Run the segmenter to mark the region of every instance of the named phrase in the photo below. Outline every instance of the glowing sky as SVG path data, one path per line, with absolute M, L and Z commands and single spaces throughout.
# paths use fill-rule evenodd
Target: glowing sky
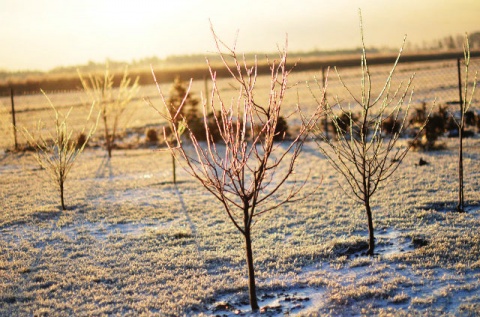
M 240 51 L 275 51 L 278 44 L 282 45 L 288 32 L 289 51 L 306 51 L 314 49 L 356 48 L 360 45 L 358 9 L 362 10 L 367 46 L 399 46 L 405 33 L 409 42 L 420 43 L 445 36 L 480 30 L 480 0 L 244 0 L 238 1 L 216 0 L 11 0 L 0 0 L 0 69 L 14 70 L 33 69 L 47 70 L 57 66 L 84 64 L 90 60 L 100 62 L 107 58 L 124 61 L 152 56 L 165 57 L 172 54 L 205 53 L 212 52 L 214 47 L 209 24 L 209 18 L 220 37 L 228 43 L 232 43 L 237 30 L 239 30 L 238 47 Z

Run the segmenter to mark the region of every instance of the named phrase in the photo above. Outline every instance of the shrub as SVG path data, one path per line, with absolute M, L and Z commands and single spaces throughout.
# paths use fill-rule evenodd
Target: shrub
M 167 103 L 169 115 L 173 120 L 178 129 L 178 125 L 182 120 L 186 120 L 191 127 L 195 126 L 197 130 L 201 127 L 201 122 L 199 113 L 198 108 L 199 100 L 193 96 L 195 95 L 189 91 L 186 83 L 177 76 L 174 81 L 171 87 Z
M 275 127 L 275 132 L 274 141 L 281 141 L 289 137 L 289 135 L 290 137 L 288 124 L 286 120 L 283 116 L 279 116 L 277 123 Z
M 400 128 L 402 123 L 401 121 L 395 118 L 391 117 L 387 117 L 382 123 L 382 132 L 386 134 L 391 135 L 397 134 L 400 132 Z
M 476 119 L 477 119 L 474 111 L 473 111 L 470 110 L 465 112 L 465 124 L 471 126 L 475 126 L 476 124 Z
M 360 115 L 349 112 L 345 112 L 341 111 L 341 113 L 338 117 L 334 115 L 335 117 L 330 124 L 334 126 L 334 130 L 337 137 L 337 139 L 344 137 L 350 138 L 359 136 L 359 131 L 358 126 Z
M 86 134 L 82 132 L 77 137 L 76 143 L 77 149 L 80 149 L 82 147 L 86 147 L 88 142 L 90 138 L 90 137 L 86 135 Z
M 448 124 L 448 119 L 446 109 L 446 107 L 439 106 L 438 112 L 431 113 L 428 117 L 426 104 L 424 102 L 421 107 L 416 109 L 415 114 L 410 120 L 410 123 L 414 126 L 421 126 L 425 121 L 427 117 L 429 118 L 421 134 L 421 138 L 418 138 L 410 142 L 410 145 L 414 148 L 428 151 L 431 150 L 438 150 L 444 148 L 444 144 L 437 144 L 438 138 L 442 136 L 444 133 Z
M 145 133 L 147 143 L 154 144 L 158 143 L 159 140 L 157 131 L 156 130 L 152 128 L 148 128 Z

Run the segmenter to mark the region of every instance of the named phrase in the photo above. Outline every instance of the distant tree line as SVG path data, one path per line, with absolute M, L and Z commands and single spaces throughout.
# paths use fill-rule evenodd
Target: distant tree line
M 83 73 L 102 73 L 107 62 L 113 74 L 122 74 L 126 62 L 110 60 L 103 62 L 95 62 L 91 61 L 83 65 L 57 67 L 47 72 L 37 71 L 21 71 L 13 72 L 0 70 L 0 96 L 9 94 L 12 87 L 18 93 L 39 93 L 40 89 L 49 92 L 63 90 L 81 89 L 81 84 L 77 75 L 77 70 Z M 139 78 L 139 85 L 147 85 L 151 84 L 150 66 L 154 66 L 159 73 L 157 80 L 162 83 L 171 82 L 178 76 L 186 78 L 202 79 L 209 76 L 208 69 L 204 62 L 207 57 L 213 66 L 221 64 L 218 56 L 201 54 L 172 55 L 162 59 L 154 56 L 132 61 L 129 65 L 131 75 Z M 344 67 L 357 66 L 358 62 L 357 56 L 362 52 L 361 48 L 325 51 L 316 49 L 304 52 L 293 52 L 289 54 L 290 60 L 299 61 L 297 71 L 316 69 L 329 66 L 340 66 Z M 437 39 L 414 46 L 414 49 L 436 52 L 429 54 L 404 54 L 402 62 L 459 58 L 463 58 L 463 36 L 457 35 Z M 395 58 L 395 54 L 389 55 L 384 53 L 392 53 L 388 48 L 372 48 L 366 51 L 370 56 L 370 65 L 392 63 Z M 469 34 L 470 49 L 472 58 L 480 55 L 480 43 L 480 31 Z M 253 61 L 255 56 L 270 55 L 276 54 L 259 53 L 248 53 L 244 56 L 247 61 Z M 268 65 L 260 64 L 258 70 L 260 74 L 266 74 L 270 71 Z M 222 77 L 229 75 L 225 70 L 220 69 L 216 75 Z M 339 56 L 338 60 L 331 60 L 332 56 Z M 375 58 L 375 53 L 383 53 L 379 57 Z
M 426 41 L 421 44 L 413 44 L 414 49 L 421 50 L 446 51 L 450 51 L 455 50 L 462 51 L 465 39 L 464 35 L 458 34 L 460 35 L 451 35 L 438 39 L 434 39 L 430 41 Z M 476 31 L 468 35 L 470 47 L 470 50 L 480 49 L 480 31 Z

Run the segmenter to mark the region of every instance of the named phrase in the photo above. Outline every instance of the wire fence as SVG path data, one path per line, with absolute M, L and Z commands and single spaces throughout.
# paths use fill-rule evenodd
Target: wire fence
M 465 84 L 465 67 L 463 59 L 454 59 L 414 62 L 400 62 L 397 67 L 391 85 L 391 91 L 404 87 L 414 74 L 412 86 L 414 90 L 412 106 L 416 107 L 424 104 L 446 107 L 453 114 L 459 111 Z M 54 117 L 48 101 L 42 94 L 31 95 L 7 96 L 0 98 L 0 149 L 12 149 L 26 144 L 26 139 L 21 131 L 25 128 L 31 131 L 35 130 L 40 119 L 47 127 L 52 125 Z M 123 130 L 123 136 L 133 138 L 132 142 L 140 142 L 145 136 L 145 130 L 151 127 L 159 129 L 165 123 L 153 107 L 148 105 L 147 100 L 157 107 L 163 107 L 156 88 L 153 84 L 141 86 L 138 97 L 131 102 L 119 125 Z M 330 68 L 328 76 L 327 98 L 332 103 L 338 101 L 345 105 L 353 104 L 354 100 L 339 80 L 337 72 L 355 98 L 361 98 L 361 70 L 359 66 L 344 66 L 336 69 Z M 90 122 L 86 122 L 90 105 L 83 91 L 77 90 L 48 94 L 51 101 L 62 114 L 72 108 L 68 123 L 75 129 L 79 130 Z M 327 68 L 315 70 L 292 72 L 290 76 L 290 82 L 296 91 L 283 101 L 288 107 L 301 103 L 306 109 L 315 107 L 309 86 L 315 92 L 314 78 L 318 78 L 318 84 L 321 85 L 322 77 L 327 75 Z M 380 92 L 391 70 L 392 64 L 375 64 L 369 67 L 371 75 L 373 97 Z M 232 86 L 231 79 L 219 79 L 218 85 L 225 101 L 239 96 L 238 92 Z M 475 73 L 480 70 L 480 58 L 472 58 L 470 64 L 469 91 L 471 91 Z M 203 80 L 195 80 L 191 91 L 197 98 L 209 88 Z M 257 95 L 261 97 L 263 88 L 267 92 L 269 88 L 269 75 L 261 75 L 257 84 Z M 477 129 L 480 122 L 478 88 L 473 99 L 472 109 L 475 114 Z M 165 92 L 169 91 L 169 83 L 162 88 Z M 101 138 L 101 130 L 99 126 L 96 137 Z M 16 130 L 13 124 L 15 120 Z
M 437 62 L 399 63 L 395 71 L 391 84 L 391 91 L 395 91 L 399 87 L 404 89 L 408 81 L 412 78 L 413 97 L 412 104 L 424 103 L 449 104 L 459 104 L 460 100 L 460 89 L 464 88 L 465 71 L 464 62 L 456 60 L 448 60 Z M 372 96 L 378 94 L 383 87 L 391 69 L 392 65 L 376 65 L 370 68 L 372 84 Z M 360 92 L 361 70 L 358 68 L 338 69 L 338 72 L 347 86 L 351 88 L 356 99 L 360 98 Z M 329 75 L 328 94 L 338 96 L 340 101 L 347 103 L 353 99 L 342 86 L 337 78 L 332 78 L 332 74 Z M 473 82 L 473 78 L 476 71 L 480 70 L 480 59 L 471 60 L 469 74 L 470 72 L 470 89 Z M 460 66 L 460 81 L 458 71 Z

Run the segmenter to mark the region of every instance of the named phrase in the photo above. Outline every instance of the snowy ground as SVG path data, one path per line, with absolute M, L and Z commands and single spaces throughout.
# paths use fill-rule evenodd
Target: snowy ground
M 57 192 L 29 153 L 16 154 L 0 152 L 0 316 L 47 316 L 140 315 L 176 316 L 183 315 L 216 316 L 251 315 L 246 294 L 246 271 L 242 239 L 228 219 L 220 204 L 184 172 L 180 172 L 178 185 L 171 184 L 170 157 L 167 153 L 145 149 L 114 151 L 112 160 L 106 160 L 103 150 L 87 149 L 72 172 L 66 186 L 66 202 L 70 210 L 61 213 Z M 469 211 L 464 214 L 452 213 L 456 199 L 456 150 L 454 140 L 447 140 L 447 150 L 434 152 L 410 152 L 394 176 L 374 198 L 374 219 L 378 254 L 372 258 L 363 255 L 367 234 L 366 219 L 361 206 L 345 197 L 337 183 L 340 179 L 317 152 L 314 144 L 306 144 L 296 175 L 301 178 L 311 166 L 310 184 L 312 188 L 321 182 L 318 192 L 300 203 L 285 206 L 260 218 L 254 233 L 254 254 L 261 316 L 386 315 L 434 315 L 471 316 L 480 314 L 480 162 L 480 139 L 467 139 L 465 153 L 465 194 Z M 430 164 L 416 167 L 421 157 Z

